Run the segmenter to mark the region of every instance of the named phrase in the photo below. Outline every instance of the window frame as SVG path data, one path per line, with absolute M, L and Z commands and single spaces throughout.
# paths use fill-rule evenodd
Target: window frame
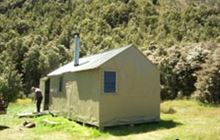
M 101 90 L 102 88 L 102 93 L 104 93 L 106 95 L 110 95 L 118 93 L 118 74 L 117 70 L 102 70 L 102 81 L 101 79 L 102 83 L 102 85 L 101 83 L 102 87 Z M 106 92 L 105 89 L 105 72 L 114 72 L 115 74 L 115 91 L 113 92 Z

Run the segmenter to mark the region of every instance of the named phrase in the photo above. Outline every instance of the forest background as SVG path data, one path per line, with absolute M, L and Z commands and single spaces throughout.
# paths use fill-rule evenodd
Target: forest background
M 0 93 L 9 101 L 13 101 L 30 93 L 30 87 L 39 85 L 39 79 L 45 76 L 53 70 L 71 61 L 73 52 L 73 34 L 79 31 L 81 38 L 81 48 L 80 57 L 105 51 L 110 49 L 124 46 L 132 43 L 142 51 L 151 61 L 157 65 L 161 73 L 161 97 L 163 100 L 180 98 L 194 98 L 206 103 L 220 104 L 220 0 L 106 0 L 102 1 L 96 0 L 6 0 L 0 0 Z

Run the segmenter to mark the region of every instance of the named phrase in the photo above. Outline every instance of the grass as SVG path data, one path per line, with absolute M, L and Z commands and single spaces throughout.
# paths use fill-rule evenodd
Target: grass
M 168 101 L 161 103 L 161 121 L 158 123 L 152 123 L 136 125 L 133 127 L 126 126 L 122 126 L 112 127 L 105 129 L 105 131 L 99 131 L 93 127 L 83 126 L 73 121 L 70 121 L 62 117 L 57 117 L 45 116 L 34 118 L 27 119 L 23 118 L 21 119 L 17 118 L 16 113 L 24 111 L 35 111 L 35 106 L 30 100 L 26 99 L 27 100 L 19 100 L 15 103 L 10 104 L 6 115 L 0 115 L 0 133 L 1 139 L 19 139 L 25 140 L 34 139 L 38 140 L 45 139 L 63 139 L 61 140 L 70 139 L 126 139 L 131 140 L 135 139 L 162 140 L 173 140 L 177 139 L 182 140 L 220 140 L 220 105 L 207 105 L 194 101 L 186 100 L 182 100 Z M 23 128 L 22 124 L 25 120 L 29 120 L 35 122 L 37 126 L 31 129 Z M 48 125 L 43 122 L 45 119 L 60 123 L 57 125 Z
M 85 127 L 73 121 L 70 121 L 62 117 L 54 117 L 56 118 L 49 116 L 41 116 L 43 117 L 36 118 L 35 121 L 38 125 L 39 124 L 37 128 L 33 130 L 38 134 L 44 134 L 45 132 L 50 133 L 50 132 L 54 132 L 62 130 L 62 132 L 67 133 L 74 136 L 89 138 L 95 138 L 100 136 L 103 135 L 101 132 L 94 128 L 90 127 Z M 56 125 L 52 125 L 46 124 L 42 121 L 46 119 L 50 121 L 59 123 Z
M 165 102 L 161 105 L 163 110 L 164 107 L 170 106 L 174 108 L 177 112 L 174 114 L 162 114 L 162 117 L 167 119 L 171 119 L 176 122 L 183 124 L 182 126 L 178 127 L 177 127 L 166 136 L 165 139 L 174 139 L 176 138 L 190 140 L 204 140 L 208 139 L 213 140 L 219 140 L 220 138 L 220 106 L 205 105 L 195 101 L 188 101 L 184 100 L 186 101 L 173 101 Z

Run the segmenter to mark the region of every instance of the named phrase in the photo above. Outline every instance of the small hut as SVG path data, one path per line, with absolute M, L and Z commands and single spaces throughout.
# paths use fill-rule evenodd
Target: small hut
M 74 62 L 71 62 L 55 70 L 47 75 L 48 79 L 42 79 L 42 85 L 48 85 L 43 89 L 48 89 L 47 94 L 49 110 L 53 111 L 70 119 L 100 127 L 102 127 L 125 124 L 132 124 L 156 121 L 160 121 L 160 74 L 158 69 L 135 47 L 130 45 L 124 47 L 115 49 L 101 53 L 81 58 L 76 58 L 78 54 L 75 54 Z M 76 42 L 76 46 L 80 44 Z M 79 38 L 76 34 L 76 39 Z M 77 52 L 78 48 L 74 50 Z M 49 78 L 49 84 L 47 83 Z

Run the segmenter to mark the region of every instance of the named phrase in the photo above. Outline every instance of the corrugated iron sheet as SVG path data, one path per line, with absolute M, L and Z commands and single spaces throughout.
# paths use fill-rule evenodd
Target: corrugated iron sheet
M 101 53 L 89 56 L 84 57 L 79 59 L 79 64 L 78 66 L 74 66 L 74 62 L 71 62 L 63 66 L 48 74 L 47 76 L 53 76 L 58 75 L 69 72 L 74 72 L 86 70 L 93 69 L 98 67 L 106 62 L 115 56 L 122 52 L 128 48 L 132 46 L 132 44 L 129 45 L 121 48 L 119 48 L 115 49 Z

